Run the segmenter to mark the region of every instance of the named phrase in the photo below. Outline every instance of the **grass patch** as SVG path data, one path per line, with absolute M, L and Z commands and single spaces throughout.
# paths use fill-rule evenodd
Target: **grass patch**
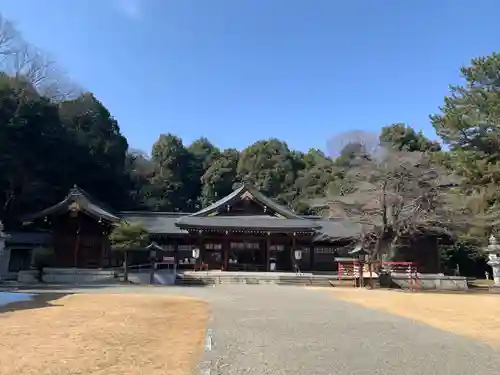
M 495 346 L 500 346 L 500 295 L 474 294 L 457 293 L 453 294 L 429 293 L 418 293 L 378 290 L 337 289 L 328 291 L 336 298 L 358 304 L 365 307 L 383 311 L 408 318 L 431 326 L 457 334 L 471 337 L 488 343 Z
M 184 375 L 192 373 L 203 349 L 204 336 L 208 319 L 208 307 L 206 303 L 189 298 L 145 295 L 82 294 L 68 295 L 56 300 L 44 301 L 42 307 L 36 308 L 37 300 L 29 310 L 26 305 L 21 309 L 3 312 L 0 316 L 0 375 L 22 375 L 26 374 L 55 375 L 87 374 L 96 375 L 114 375 L 157 374 Z

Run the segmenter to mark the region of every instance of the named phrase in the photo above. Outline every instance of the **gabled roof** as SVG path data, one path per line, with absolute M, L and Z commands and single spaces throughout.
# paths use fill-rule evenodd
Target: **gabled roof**
M 213 229 L 244 229 L 252 231 L 287 232 L 315 232 L 314 242 L 326 242 L 352 238 L 358 236 L 362 231 L 362 225 L 343 219 L 323 219 L 319 216 L 299 216 L 289 209 L 275 202 L 261 193 L 253 187 L 245 184 L 235 190 L 229 195 L 209 206 L 195 213 L 167 212 L 133 211 L 114 212 L 103 204 L 95 200 L 83 190 L 75 186 L 69 193 L 63 201 L 42 211 L 22 218 L 25 222 L 39 218 L 62 213 L 75 209 L 80 210 L 97 219 L 101 219 L 114 223 L 124 220 L 130 222 L 140 222 L 149 233 L 160 235 L 188 235 L 188 229 L 200 228 Z M 209 216 L 219 210 L 226 211 L 226 205 L 230 205 L 247 198 L 251 199 L 259 204 L 279 214 L 284 219 L 273 216 L 261 215 L 233 216 Z M 38 237 L 31 236 L 30 241 L 39 241 Z M 17 235 L 11 242 L 20 241 Z
M 202 217 L 207 216 L 222 209 L 225 209 L 225 206 L 229 205 L 241 200 L 246 196 L 265 207 L 266 207 L 288 219 L 295 219 L 302 220 L 303 218 L 286 207 L 279 204 L 270 198 L 267 197 L 252 186 L 248 184 L 244 184 L 232 192 L 232 193 L 210 205 L 190 215 L 194 217 Z
M 164 250 L 163 248 L 154 241 L 150 243 L 146 248 L 146 250 L 160 250 L 160 251 Z
M 31 221 L 35 219 L 52 215 L 56 215 L 62 213 L 72 210 L 79 210 L 93 217 L 114 223 L 120 221 L 120 218 L 113 213 L 112 210 L 108 208 L 103 204 L 94 199 L 82 189 L 79 188 L 75 185 L 69 192 L 65 199 L 55 205 L 34 214 L 28 215 L 22 218 L 23 221 Z

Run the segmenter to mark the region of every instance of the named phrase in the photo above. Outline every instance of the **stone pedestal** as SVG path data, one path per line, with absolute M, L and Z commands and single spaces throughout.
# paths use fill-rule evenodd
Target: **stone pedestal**
M 489 259 L 488 263 L 492 268 L 493 273 L 494 285 L 496 287 L 500 287 L 500 257 L 496 254 L 489 254 Z
M 494 283 L 493 288 L 500 288 L 500 246 L 497 242 L 496 238 L 492 235 L 491 235 L 487 249 L 489 261 L 486 263 L 492 267 Z

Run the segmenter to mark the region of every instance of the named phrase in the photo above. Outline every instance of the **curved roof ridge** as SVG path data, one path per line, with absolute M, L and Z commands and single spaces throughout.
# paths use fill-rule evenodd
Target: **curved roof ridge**
M 245 188 L 244 184 L 241 185 L 241 186 L 236 189 L 231 193 L 208 206 L 196 212 L 189 215 L 190 216 L 203 216 L 212 212 L 223 205 L 233 201 Z
M 110 208 L 102 204 L 94 199 L 82 189 L 74 185 L 64 199 L 58 203 L 36 213 L 22 217 L 21 220 L 26 221 L 30 221 L 46 216 L 70 209 L 70 205 L 76 202 L 79 204 L 81 210 L 94 217 L 112 222 L 117 222 L 121 220 Z
M 297 214 L 287 207 L 276 202 L 262 193 L 255 187 L 248 183 L 244 183 L 231 193 L 208 206 L 188 216 L 196 217 L 209 215 L 211 213 L 218 210 L 222 206 L 230 204 L 242 196 L 245 192 L 249 192 L 257 202 L 261 203 L 261 204 L 270 208 L 288 219 L 306 220 L 303 217 Z

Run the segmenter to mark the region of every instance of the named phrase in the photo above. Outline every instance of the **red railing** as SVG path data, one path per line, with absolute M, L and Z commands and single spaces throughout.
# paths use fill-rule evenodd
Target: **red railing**
M 362 264 L 362 275 L 360 275 L 360 261 L 356 260 L 350 261 L 338 261 L 338 277 L 339 281 L 343 279 L 352 279 L 354 286 L 363 285 L 363 283 L 358 284 L 358 280 L 360 280 L 363 275 L 363 279 L 377 277 L 379 272 L 386 272 L 389 274 L 405 275 L 408 281 L 408 288 L 411 292 L 419 289 L 418 268 L 416 262 L 388 262 L 384 261 L 366 262 Z

